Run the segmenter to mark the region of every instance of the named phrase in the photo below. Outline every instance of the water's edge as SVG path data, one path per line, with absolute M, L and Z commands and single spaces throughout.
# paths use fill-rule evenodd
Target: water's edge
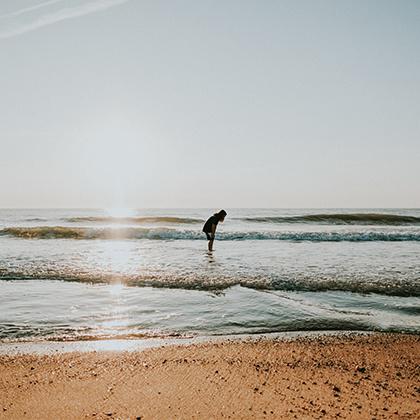
M 319 339 L 323 337 L 342 337 L 376 335 L 407 335 L 407 333 L 389 332 L 362 331 L 358 330 L 331 331 L 294 331 L 263 334 L 245 334 L 210 336 L 198 336 L 191 338 L 157 338 L 126 340 L 95 340 L 89 341 L 55 342 L 36 341 L 20 343 L 0 343 L 0 355 L 8 355 L 13 356 L 29 354 L 36 355 L 49 355 L 65 353 L 92 352 L 129 352 L 142 351 L 154 348 L 173 346 L 185 346 L 208 343 L 235 342 L 249 341 L 254 342 L 264 340 L 291 340 L 307 338 Z

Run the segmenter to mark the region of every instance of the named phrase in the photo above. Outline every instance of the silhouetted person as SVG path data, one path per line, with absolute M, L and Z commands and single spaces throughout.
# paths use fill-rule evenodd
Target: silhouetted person
M 215 236 L 216 229 L 219 222 L 223 222 L 227 214 L 225 210 L 221 210 L 217 213 L 216 213 L 208 219 L 205 223 L 203 227 L 203 231 L 206 235 L 209 242 L 208 245 L 208 250 L 211 251 L 213 250 L 213 244 Z

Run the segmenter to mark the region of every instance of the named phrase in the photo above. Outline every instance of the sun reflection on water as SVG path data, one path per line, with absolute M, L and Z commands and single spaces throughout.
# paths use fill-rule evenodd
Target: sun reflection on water
M 137 270 L 137 265 L 133 265 L 133 260 L 138 259 L 139 257 L 135 243 L 131 241 L 109 240 L 109 241 L 98 243 L 98 252 L 95 257 L 96 259 L 95 264 L 104 272 L 115 274 L 116 284 L 119 283 L 118 276 L 122 274 L 134 274 Z
M 109 287 L 110 294 L 113 296 L 120 296 L 125 286 L 119 282 L 118 283 L 112 284 Z

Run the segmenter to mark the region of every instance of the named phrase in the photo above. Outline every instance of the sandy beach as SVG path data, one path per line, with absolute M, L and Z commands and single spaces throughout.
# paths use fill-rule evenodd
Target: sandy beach
M 24 418 L 97 418 L 132 419 L 207 418 L 395 418 L 414 419 L 420 416 L 420 389 L 419 384 L 420 336 L 389 334 L 373 335 L 328 336 L 297 338 L 289 340 L 228 341 L 180 346 L 170 346 L 134 352 L 94 352 L 62 353 L 51 355 L 4 355 L 0 357 L 0 417 L 13 419 Z

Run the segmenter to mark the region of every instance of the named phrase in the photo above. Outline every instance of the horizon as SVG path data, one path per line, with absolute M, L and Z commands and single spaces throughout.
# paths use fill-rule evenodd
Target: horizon
M 114 210 L 132 211 L 143 210 L 215 210 L 222 207 L 134 207 L 130 208 L 128 207 L 120 209 L 101 207 L 0 207 L 0 210 L 101 210 L 105 211 Z M 225 207 L 225 209 L 234 210 L 289 210 L 420 210 L 420 207 Z

